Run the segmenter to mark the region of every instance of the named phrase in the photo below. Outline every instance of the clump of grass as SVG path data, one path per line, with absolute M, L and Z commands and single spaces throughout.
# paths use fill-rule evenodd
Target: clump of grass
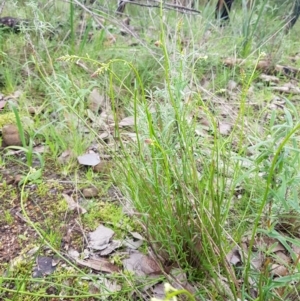
M 102 64 L 94 75 L 101 75 L 100 84 L 72 65 L 70 69 L 54 63 L 54 58 L 61 56 L 62 44 L 52 53 L 43 31 L 37 29 L 36 42 L 38 46 L 31 63 L 40 77 L 41 89 L 46 95 L 43 105 L 46 109 L 39 132 L 43 136 L 53 158 L 71 147 L 77 155 L 84 152 L 97 133 L 89 126 L 85 118 L 85 100 L 92 86 L 98 86 L 108 94 L 112 102 L 114 117 L 117 125 L 120 110 L 133 115 L 135 120 L 136 143 L 124 143 L 121 130 L 116 126 L 115 138 L 121 141 L 114 149 L 122 155 L 115 158 L 117 167 L 113 174 L 116 183 L 131 202 L 151 247 L 158 258 L 164 258 L 185 270 L 191 281 L 201 280 L 199 291 L 205 291 L 212 299 L 231 299 L 254 300 L 249 293 L 253 280 L 257 287 L 260 300 L 271 298 L 270 290 L 287 285 L 292 277 L 273 281 L 267 274 L 269 266 L 260 274 L 251 267 L 252 246 L 257 233 L 284 238 L 276 229 L 280 213 L 290 215 L 291 207 L 297 214 L 298 194 L 291 191 L 299 186 L 297 170 L 299 166 L 296 134 L 299 128 L 297 111 L 289 102 L 289 108 L 284 113 L 284 121 L 278 124 L 275 114 L 267 126 L 269 137 L 251 136 L 246 131 L 245 120 L 247 113 L 247 92 L 256 77 L 254 71 L 245 74 L 241 68 L 230 72 L 219 64 L 219 49 L 215 39 L 211 40 L 215 45 L 201 45 L 200 51 L 210 51 L 214 61 L 207 63 L 207 69 L 203 73 L 204 63 L 199 57 L 199 49 L 189 41 L 194 48 L 192 53 L 185 52 L 183 33 L 192 31 L 184 27 L 184 23 L 173 16 L 166 18 L 161 8 L 159 15 L 152 14 L 156 27 L 160 24 L 159 48 L 155 49 L 155 57 L 149 48 L 128 52 L 121 48 L 104 52 L 105 31 L 101 32 L 98 47 L 88 43 L 86 31 L 80 44 L 75 43 L 76 16 L 75 7 L 71 0 L 69 20 L 71 33 L 64 49 L 73 53 L 91 50 L 88 67 L 92 69 L 97 63 L 99 54 L 94 49 L 101 49 Z M 218 121 L 212 112 L 213 99 L 204 101 L 197 89 L 189 95 L 192 76 L 194 86 L 199 79 L 190 63 L 194 58 L 199 64 L 199 77 L 205 76 L 207 72 L 216 73 L 217 89 L 222 88 L 232 76 L 237 76 L 243 89 L 238 104 L 238 116 L 231 135 L 225 138 L 218 132 Z M 223 39 L 223 43 L 229 41 L 226 51 L 246 57 L 265 45 L 266 38 L 256 35 L 265 9 L 265 2 L 255 11 L 251 11 L 240 27 L 231 23 L 232 34 Z M 247 260 L 244 267 L 237 271 L 230 266 L 225 256 L 233 246 L 238 244 L 245 233 L 251 237 Z M 90 227 L 95 226 L 95 221 L 114 215 L 112 222 L 116 225 L 124 217 L 121 209 L 110 204 L 100 213 L 98 203 L 83 220 Z M 61 238 L 54 232 L 44 232 L 32 223 L 40 237 L 56 252 Z M 207 117 L 210 131 L 208 135 L 198 135 L 199 123 L 196 115 L 200 110 Z M 12 73 L 6 72 L 5 83 L 7 91 L 13 90 L 16 84 Z M 47 293 L 35 294 L 19 288 L 12 293 L 24 295 L 28 294 L 37 299 L 47 297 Z M 31 166 L 33 158 L 32 144 L 26 145 L 24 140 L 23 148 L 27 150 L 27 164 Z M 245 191 L 239 201 L 235 196 L 235 189 L 240 184 Z M 61 285 L 57 281 L 56 289 L 70 295 L 74 292 Z M 86 294 L 85 288 L 73 291 L 82 298 L 96 296 Z M 248 144 L 252 145 L 254 155 L 250 158 L 245 155 Z M 126 218 L 124 222 L 126 229 L 136 226 Z M 77 130 L 85 127 L 91 129 L 91 134 Z M 116 96 L 115 87 L 121 87 L 122 94 Z M 76 268 L 77 278 L 86 274 Z M 23 185 L 35 174 L 31 170 Z M 39 282 L 26 275 L 26 282 Z M 109 296 L 116 299 L 127 292 L 127 288 L 117 296 Z M 173 298 L 181 291 L 176 291 L 168 297 Z M 243 165 L 243 161 L 251 165 L 247 170 Z M 34 7 L 36 20 L 40 12 Z M 140 18 L 141 24 L 145 25 L 146 18 Z M 200 31 L 210 26 L 207 21 Z M 64 281 L 71 275 L 65 275 L 60 278 Z M 227 282 L 222 281 L 221 275 L 227 277 Z M 19 278 L 5 280 L 18 282 Z M 19 122 L 18 126 L 22 134 L 22 126 Z M 21 204 L 25 213 L 24 199 Z M 173 27 L 169 22 L 176 20 Z
M 273 133 L 269 142 L 260 140 L 255 147 L 260 147 L 257 158 L 252 160 L 252 169 L 246 171 L 240 162 L 249 159 L 244 155 L 247 141 L 245 124 L 247 92 L 256 76 L 255 70 L 245 75 L 241 69 L 243 90 L 240 97 L 239 112 L 233 132 L 227 139 L 219 134 L 216 121 L 199 95 L 190 98 L 188 103 L 184 101 L 184 91 L 188 82 L 182 62 L 177 64 L 170 60 L 167 48 L 168 44 L 164 36 L 164 25 L 162 21 L 161 34 L 161 44 L 163 48 L 164 56 L 165 86 L 157 91 L 151 105 L 147 101 L 147 94 L 137 72 L 136 83 L 133 95 L 134 104 L 132 113 L 135 118 L 136 143 L 122 146 L 122 159 L 118 157 L 119 167 L 114 175 L 116 181 L 124 193 L 131 201 L 150 241 L 150 245 L 158 257 L 163 257 L 174 262 L 187 271 L 191 279 L 204 279 L 208 273 L 215 284 L 221 284 L 220 273 L 226 276 L 230 293 L 220 285 L 219 295 L 228 294 L 234 301 L 237 297 L 250 298 L 249 278 L 257 280 L 259 298 L 271 298 L 262 283 L 273 283 L 272 279 L 261 273 L 258 278 L 253 277 L 253 271 L 251 267 L 251 257 L 254 238 L 258 233 L 269 231 L 271 223 L 262 223 L 267 214 L 271 218 L 276 207 L 282 205 L 282 200 L 270 202 L 279 191 L 287 193 L 288 189 L 283 188 L 282 183 L 287 183 L 287 178 L 294 178 L 295 171 L 283 171 L 284 162 L 289 162 L 286 167 L 298 161 L 298 154 L 282 157 L 281 152 L 290 148 L 290 143 L 294 144 L 292 136 L 299 130 L 299 125 L 293 125 L 292 121 L 297 115 L 293 109 L 293 118 L 286 109 L 287 124 L 270 124 Z M 244 271 L 244 282 L 242 294 L 235 274 L 227 262 L 226 255 L 230 247 L 240 242 L 241 230 L 245 230 L 249 222 L 246 211 L 236 211 L 238 205 L 233 204 L 235 188 L 238 184 L 243 184 L 246 177 L 253 178 L 252 187 L 245 205 L 246 210 L 253 210 L 250 246 L 248 250 L 248 259 Z M 197 119 L 191 117 L 200 105 L 205 111 L 210 122 L 212 131 L 210 140 L 196 135 Z M 264 167 L 266 176 L 263 180 L 258 175 L 261 163 Z M 104 69 L 111 74 L 111 85 L 115 84 L 109 63 Z M 238 149 L 236 154 L 230 146 L 237 141 Z M 286 175 L 278 181 L 274 180 L 279 174 Z M 242 219 L 236 220 L 236 212 L 240 215 Z M 278 119 L 272 117 L 271 123 Z M 134 71 L 133 65 L 127 64 Z M 267 149 L 262 149 L 263 144 Z

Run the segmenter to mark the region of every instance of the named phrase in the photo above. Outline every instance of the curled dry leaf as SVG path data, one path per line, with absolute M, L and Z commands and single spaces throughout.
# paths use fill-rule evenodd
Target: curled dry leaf
M 227 260 L 230 264 L 235 265 L 233 266 L 240 265 L 242 262 L 242 257 L 239 249 L 236 245 L 226 256 Z
M 127 247 L 131 249 L 138 249 L 143 243 L 143 241 L 141 240 L 135 240 L 128 238 L 126 238 L 123 244 Z
M 107 247 L 107 248 L 100 252 L 101 257 L 102 256 L 106 256 L 110 254 L 122 246 L 122 242 L 119 240 L 113 240 Z
M 108 247 L 110 240 L 113 236 L 114 235 L 114 231 L 102 225 L 101 225 L 94 231 L 89 233 L 89 247 L 96 250 L 103 250 Z
M 52 261 L 54 260 L 50 257 L 42 256 L 38 256 L 36 260 L 36 266 L 33 271 L 33 278 L 37 278 L 52 274 L 55 270 L 57 263 L 56 261 Z
M 137 232 L 129 232 L 133 237 L 134 238 L 138 240 L 145 240 L 145 238 Z

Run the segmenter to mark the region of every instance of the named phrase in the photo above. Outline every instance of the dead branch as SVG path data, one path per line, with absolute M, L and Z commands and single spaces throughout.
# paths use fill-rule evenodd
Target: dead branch
M 300 69 L 290 66 L 286 66 L 278 64 L 274 65 L 271 61 L 267 60 L 263 60 L 257 61 L 259 62 L 252 60 L 254 61 L 250 61 L 251 65 L 255 66 L 255 69 L 263 72 L 267 74 L 283 74 L 289 76 L 296 76 L 300 73 Z M 249 64 L 249 60 L 233 58 L 227 58 L 223 60 L 224 65 L 230 67 L 238 66 L 242 66 L 246 64 L 246 63 Z
M 0 7 L 0 15 L 1 15 L 5 5 L 5 2 L 7 1 L 3 1 Z
M 163 3 L 162 5 L 163 9 L 172 10 L 177 10 L 182 13 L 188 12 L 189 13 L 201 14 L 201 11 L 183 6 L 170 3 Z M 122 1 L 122 4 L 131 4 L 144 7 L 153 8 L 160 8 L 161 4 L 161 2 L 156 0 L 152 0 L 152 1 L 157 4 L 148 4 L 134 1 L 130 0 L 126 0 Z

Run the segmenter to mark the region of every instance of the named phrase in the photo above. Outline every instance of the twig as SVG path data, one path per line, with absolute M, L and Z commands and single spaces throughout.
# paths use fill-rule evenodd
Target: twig
M 0 16 L 2 13 L 2 11 L 4 8 L 6 1 L 3 1 L 0 7 Z
M 163 6 L 163 8 L 171 10 L 177 10 L 183 13 L 186 12 L 201 14 L 201 11 L 183 6 L 170 3 L 164 3 Z M 122 3 L 127 4 L 125 3 L 133 4 L 139 6 L 153 8 L 159 8 L 161 4 L 160 3 L 162 2 L 155 0 L 151 0 L 156 3 L 158 4 L 147 4 L 130 0 L 125 0 L 120 3 L 124 4 Z

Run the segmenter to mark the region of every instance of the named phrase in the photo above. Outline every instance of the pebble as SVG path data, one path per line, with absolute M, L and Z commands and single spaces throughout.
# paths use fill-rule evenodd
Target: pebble
M 2 145 L 3 147 L 10 146 L 22 146 L 22 141 L 21 141 L 18 129 L 16 125 L 5 125 L 2 129 Z
M 108 174 L 110 171 L 112 163 L 108 161 L 104 161 L 104 160 L 97 164 L 98 165 L 93 166 L 93 171 L 99 173 Z
M 91 198 L 97 196 L 99 192 L 97 188 L 93 187 L 89 187 L 91 188 L 84 188 L 82 191 L 83 196 L 86 198 Z

